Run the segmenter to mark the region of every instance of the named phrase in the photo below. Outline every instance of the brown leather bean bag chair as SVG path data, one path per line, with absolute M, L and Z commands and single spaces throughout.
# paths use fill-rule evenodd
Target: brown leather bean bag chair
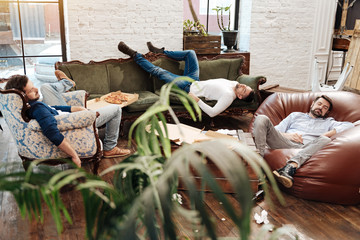
M 282 188 L 287 192 L 297 197 L 305 199 L 341 204 L 360 204 L 360 124 L 354 128 L 349 129 L 333 136 L 331 142 L 318 152 L 311 157 L 301 168 L 299 168 L 294 176 L 294 184 L 292 188 L 288 189 Z M 315 97 L 324 94 L 330 97 L 333 101 L 333 109 L 328 115 L 338 121 L 345 121 L 354 122 L 360 119 L 360 95 L 348 92 L 338 91 L 340 92 L 327 92 L 285 93 L 271 94 L 260 106 L 256 112 L 250 124 L 249 130 L 252 132 L 253 128 L 253 123 L 256 116 L 262 114 L 268 116 L 275 126 L 292 112 L 308 112 Z M 272 170 L 277 169 L 285 165 L 288 159 L 300 150 L 294 149 L 278 149 L 276 150 L 266 150 L 264 157 Z

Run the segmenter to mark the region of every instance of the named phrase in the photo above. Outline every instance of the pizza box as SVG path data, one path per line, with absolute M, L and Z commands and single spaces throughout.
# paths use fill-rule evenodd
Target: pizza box
M 111 95 L 113 93 L 109 93 L 107 94 L 102 96 L 102 97 L 94 99 L 87 101 L 87 109 L 94 110 L 96 110 L 102 107 L 112 104 L 113 103 L 109 103 L 104 100 L 107 96 Z M 125 95 L 128 97 L 128 101 L 123 102 L 120 104 L 116 104 L 119 105 L 120 107 L 124 107 L 129 105 L 133 103 L 138 100 L 139 96 L 138 94 L 134 94 L 126 93 L 123 92 L 120 94 Z

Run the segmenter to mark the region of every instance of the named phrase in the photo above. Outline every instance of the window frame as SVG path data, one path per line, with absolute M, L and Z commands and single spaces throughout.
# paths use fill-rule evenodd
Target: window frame
M 43 1 L 29 0 L 0 0 L 0 3 L 6 4 L 7 3 L 16 3 L 17 7 L 19 24 L 20 42 L 21 50 L 21 55 L 16 55 L 0 56 L 0 60 L 3 59 L 22 59 L 23 65 L 23 71 L 26 76 L 26 59 L 28 58 L 61 57 L 63 61 L 67 61 L 67 57 L 66 52 L 67 52 L 66 45 L 65 25 L 64 10 L 64 5 L 63 0 L 47 0 Z M 51 55 L 29 55 L 25 54 L 24 47 L 23 27 L 22 26 L 21 11 L 20 4 L 31 4 L 33 3 L 45 3 L 58 4 L 59 15 L 60 33 L 61 54 Z

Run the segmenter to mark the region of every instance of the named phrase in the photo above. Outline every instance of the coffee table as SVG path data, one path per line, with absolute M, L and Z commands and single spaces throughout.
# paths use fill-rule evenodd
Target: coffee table
M 172 149 L 175 150 L 184 142 L 189 144 L 201 141 L 205 141 L 210 140 L 216 138 L 233 138 L 237 139 L 248 146 L 251 149 L 256 152 L 258 152 L 255 146 L 255 144 L 251 133 L 245 132 L 242 130 L 231 130 L 230 133 L 232 134 L 225 134 L 222 132 L 210 131 L 206 131 L 183 124 L 180 126 L 183 130 L 183 134 L 188 134 L 188 136 L 180 136 L 177 130 L 177 126 L 173 124 L 167 124 L 170 139 L 173 143 Z M 234 193 L 233 189 L 228 181 L 221 171 L 219 170 L 215 164 L 210 161 L 205 161 L 208 167 L 214 175 L 216 180 L 222 189 L 226 193 Z M 262 191 L 261 188 L 262 183 L 257 176 L 251 167 L 245 161 L 244 163 L 247 170 L 252 190 L 255 194 L 255 196 L 259 194 L 259 191 Z M 181 180 L 181 176 L 179 176 L 179 184 L 178 189 L 181 190 L 187 190 L 187 189 Z M 195 173 L 194 174 L 194 178 L 200 188 L 202 178 Z M 205 187 L 200 190 L 207 192 L 212 191 L 205 186 Z
M 98 109 L 106 106 L 111 104 L 113 103 L 109 103 L 104 100 L 105 97 L 111 94 L 111 93 L 104 95 L 99 98 L 94 99 L 87 101 L 87 109 L 93 110 L 97 110 Z M 116 104 L 119 105 L 120 107 L 124 107 L 129 105 L 133 103 L 138 100 L 139 96 L 138 94 L 122 93 L 128 97 L 128 101 L 125 101 L 120 104 Z

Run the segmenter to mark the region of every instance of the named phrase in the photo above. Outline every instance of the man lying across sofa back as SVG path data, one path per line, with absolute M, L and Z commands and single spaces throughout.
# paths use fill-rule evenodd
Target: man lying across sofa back
M 178 61 L 185 61 L 185 66 L 184 75 L 196 81 L 193 83 L 186 81 L 177 81 L 175 84 L 181 89 L 187 92 L 198 104 L 203 111 L 211 117 L 218 115 L 229 107 L 233 101 L 237 98 L 250 102 L 254 99 L 254 91 L 247 85 L 238 83 L 237 81 L 233 81 L 221 78 L 202 81 L 199 81 L 199 64 L 195 52 L 192 50 L 178 51 L 168 51 L 163 48 L 156 48 L 150 42 L 147 43 L 149 51 L 156 53 L 162 53 L 171 58 Z M 146 59 L 145 59 L 143 55 L 128 47 L 124 42 L 119 42 L 118 47 L 119 51 L 130 56 L 142 68 L 147 72 L 161 80 L 167 83 L 171 82 L 180 76 L 154 65 Z M 203 102 L 199 97 L 204 97 L 209 100 L 215 100 L 218 102 L 212 107 Z

